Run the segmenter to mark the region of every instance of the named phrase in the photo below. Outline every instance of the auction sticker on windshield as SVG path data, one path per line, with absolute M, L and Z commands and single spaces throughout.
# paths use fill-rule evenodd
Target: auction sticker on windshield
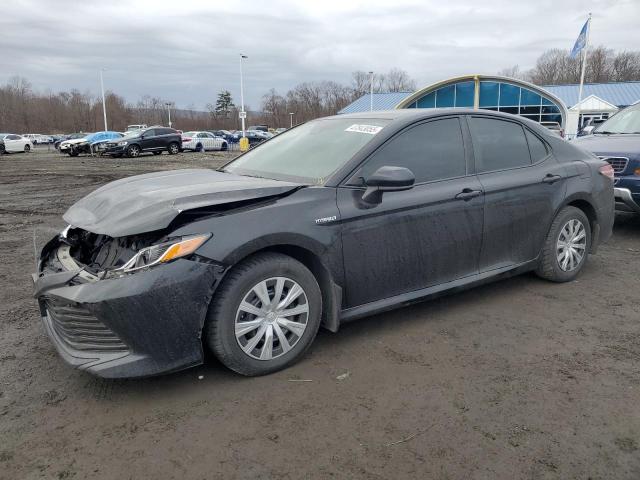
M 356 132 L 369 134 L 374 135 L 378 133 L 384 127 L 380 126 L 370 125 L 354 124 L 344 130 L 350 132 Z

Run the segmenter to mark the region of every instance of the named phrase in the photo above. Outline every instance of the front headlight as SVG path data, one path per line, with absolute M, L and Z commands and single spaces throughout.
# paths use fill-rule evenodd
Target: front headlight
M 125 146 L 129 143 L 126 141 L 120 141 L 122 142 L 118 142 L 117 145 L 118 146 Z
M 211 234 L 203 234 L 194 236 L 184 237 L 168 242 L 144 248 L 137 253 L 122 267 L 118 270 L 127 273 L 159 264 L 164 263 L 192 254 L 204 243 L 211 237 Z

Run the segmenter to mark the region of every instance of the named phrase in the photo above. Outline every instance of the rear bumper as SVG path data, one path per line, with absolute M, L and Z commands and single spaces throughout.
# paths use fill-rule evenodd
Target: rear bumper
M 623 188 L 616 187 L 614 190 L 615 206 L 616 210 L 621 211 L 636 213 L 640 214 L 640 205 L 632 193 L 628 188 Z M 636 195 L 639 201 L 640 199 L 640 195 Z
M 68 271 L 34 276 L 34 296 L 38 299 L 42 320 L 46 331 L 63 360 L 74 367 L 105 378 L 126 378 L 150 376 L 180 370 L 203 362 L 201 335 L 210 298 L 223 271 L 219 265 L 180 259 L 171 263 L 121 277 L 88 282 L 80 279 Z

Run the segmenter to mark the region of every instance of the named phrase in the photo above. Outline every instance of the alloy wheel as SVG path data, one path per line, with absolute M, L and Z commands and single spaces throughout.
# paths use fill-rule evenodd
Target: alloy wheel
M 132 157 L 136 157 L 139 155 L 140 151 L 138 147 L 134 145 L 134 146 L 129 147 L 128 154 L 128 156 Z
M 309 316 L 309 306 L 306 293 L 298 283 L 288 277 L 274 277 L 262 281 L 255 285 L 246 293 L 237 310 L 235 321 L 235 334 L 238 344 L 244 353 L 254 359 L 268 361 L 284 355 L 296 345 L 306 330 Z
M 580 220 L 574 218 L 565 223 L 560 232 L 557 240 L 556 251 L 556 256 L 560 269 L 567 272 L 574 270 L 580 266 L 584 258 L 586 251 L 587 241 L 586 228 Z
M 173 154 L 177 154 L 179 151 L 179 147 L 175 144 L 171 144 L 169 148 L 170 153 Z M 203 150 L 198 150 L 200 151 L 204 150 L 202 149 Z

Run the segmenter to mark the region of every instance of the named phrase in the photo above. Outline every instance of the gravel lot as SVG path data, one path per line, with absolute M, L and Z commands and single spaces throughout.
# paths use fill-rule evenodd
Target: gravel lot
M 56 354 L 41 325 L 28 274 L 34 270 L 33 230 L 39 245 L 63 227 L 62 214 L 71 203 L 106 182 L 133 174 L 176 168 L 218 166 L 230 156 L 221 154 L 188 154 L 130 159 L 69 158 L 39 149 L 34 153 L 0 156 L 0 456 L 0 478 L 115 478 L 245 479 L 262 478 L 607 479 L 640 479 L 640 218 L 618 216 L 613 239 L 591 258 L 579 280 L 561 286 L 527 275 L 345 325 L 337 335 L 321 331 L 309 354 L 296 366 L 268 377 L 247 379 L 232 374 L 211 358 L 201 367 L 163 377 L 133 381 L 104 381 L 67 367 Z

